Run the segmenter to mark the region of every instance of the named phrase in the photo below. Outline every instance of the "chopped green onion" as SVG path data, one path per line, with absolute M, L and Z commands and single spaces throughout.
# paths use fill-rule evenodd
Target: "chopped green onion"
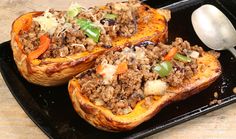
M 166 61 L 162 62 L 159 64 L 155 66 L 153 70 L 157 72 L 158 73 L 160 77 L 164 77 L 169 75 L 169 74 L 172 70 L 172 63 L 169 61 Z
M 195 59 L 199 58 L 200 53 L 196 51 L 191 51 L 189 55 L 191 58 L 195 58 Z
M 107 19 L 111 19 L 115 20 L 116 19 L 118 15 L 114 14 L 107 14 L 103 17 Z
M 100 33 L 100 29 L 92 26 L 88 27 L 85 31 L 85 33 L 89 38 L 93 39 L 96 43 L 99 41 Z
M 188 57 L 180 54 L 178 53 L 173 57 L 176 59 L 183 62 L 191 62 L 191 58 Z
M 69 9 L 68 8 L 67 14 L 70 18 L 74 18 L 76 16 L 81 12 L 82 8 L 80 5 L 76 4 L 72 4 Z
M 77 9 L 73 9 L 69 11 L 67 11 L 67 15 L 71 18 L 75 17 L 78 13 L 78 10 Z
M 94 27 L 91 21 L 84 19 L 79 19 L 75 22 L 80 26 L 80 29 L 84 31 L 87 36 L 92 39 L 93 39 L 94 42 L 98 42 L 99 40 L 101 30 L 97 27 Z
M 81 30 L 85 30 L 89 27 L 92 26 L 92 22 L 88 20 L 84 19 L 77 19 L 76 23 L 80 26 Z

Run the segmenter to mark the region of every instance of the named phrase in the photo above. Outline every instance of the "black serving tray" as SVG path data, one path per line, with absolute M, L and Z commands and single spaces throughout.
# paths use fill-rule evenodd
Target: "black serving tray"
M 221 51 L 221 55 L 219 59 L 222 65 L 223 72 L 219 79 L 206 89 L 200 93 L 193 96 L 183 101 L 173 103 L 166 107 L 159 113 L 151 119 L 131 131 L 118 133 L 111 133 L 99 130 L 91 126 L 77 115 L 73 108 L 68 95 L 67 84 L 56 87 L 43 87 L 31 84 L 21 77 L 14 62 L 9 42 L 1 43 L 0 50 L 0 70 L 5 81 L 11 92 L 21 106 L 28 115 L 43 132 L 51 138 L 100 138 L 141 138 L 158 132 L 165 129 L 184 122 L 214 110 L 230 104 L 236 101 L 236 96 L 232 91 L 235 86 L 236 88 L 236 60 L 230 52 L 226 51 Z M 172 18 L 169 24 L 169 41 L 172 41 L 176 37 L 180 36 L 194 44 L 202 45 L 205 50 L 208 50 L 196 35 L 191 24 L 191 14 L 193 10 L 204 4 L 209 3 L 214 5 L 221 9 L 230 19 L 235 26 L 236 24 L 235 13 L 234 9 L 236 6 L 236 2 L 233 0 L 216 0 L 218 1 L 210 0 L 184 0 L 180 1 L 176 0 L 174 2 L 170 0 L 156 0 L 144 1 L 151 6 L 157 8 L 162 7 L 169 8 L 172 12 Z M 209 105 L 209 102 L 214 99 L 214 92 L 218 92 L 222 103 L 213 105 Z

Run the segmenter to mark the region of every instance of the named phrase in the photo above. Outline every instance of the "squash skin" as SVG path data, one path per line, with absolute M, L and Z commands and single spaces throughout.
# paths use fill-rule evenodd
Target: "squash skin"
M 19 23 L 22 17 L 29 15 L 33 17 L 39 16 L 43 12 L 30 12 L 32 13 L 27 13 L 23 15 L 16 19 L 12 25 L 11 38 L 11 45 L 13 52 L 14 59 L 19 71 L 24 78 L 31 83 L 40 85 L 45 86 L 54 86 L 62 84 L 67 82 L 76 75 L 81 72 L 90 68 L 94 65 L 94 60 L 100 55 L 109 50 L 104 48 L 99 47 L 91 52 L 85 52 L 72 55 L 67 58 L 48 58 L 40 60 L 36 59 L 32 61 L 27 60 L 27 56 L 22 50 L 19 43 L 16 42 L 15 38 L 18 34 L 19 30 L 15 29 Z M 156 12 L 156 10 L 144 5 L 139 8 L 138 12 L 141 18 L 138 21 L 138 32 L 131 37 L 130 38 L 120 37 L 115 38 L 112 43 L 113 45 L 112 50 L 119 50 L 125 47 L 133 45 L 138 44 L 146 40 L 156 42 L 165 42 L 167 38 L 168 34 L 168 29 L 167 22 L 164 16 Z M 149 23 L 144 23 L 144 17 L 148 14 L 151 18 Z M 146 11 L 146 7 L 150 8 Z
M 68 87 L 69 95 L 71 99 L 74 108 L 77 113 L 84 119 L 92 125 L 97 128 L 103 130 L 113 132 L 118 132 L 130 130 L 134 128 L 140 124 L 148 120 L 154 116 L 164 107 L 172 102 L 182 100 L 195 94 L 208 87 L 212 83 L 220 76 L 221 72 L 221 66 L 218 60 L 212 55 L 206 52 L 205 52 L 202 57 L 198 59 L 197 64 L 198 62 L 198 70 L 197 74 L 193 76 L 190 80 L 185 80 L 183 86 L 179 87 L 170 87 L 166 90 L 169 92 L 162 96 L 152 96 L 154 100 L 149 108 L 142 107 L 142 103 L 146 100 L 139 101 L 132 112 L 126 115 L 115 115 L 109 110 L 101 106 L 97 106 L 90 102 L 88 98 L 87 98 L 81 94 L 80 85 L 76 78 L 70 80 Z

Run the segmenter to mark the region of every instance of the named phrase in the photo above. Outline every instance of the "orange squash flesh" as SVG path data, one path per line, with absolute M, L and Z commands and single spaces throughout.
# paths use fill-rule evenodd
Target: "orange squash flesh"
M 212 55 L 208 53 L 204 53 L 202 58 L 201 56 L 197 61 L 198 65 L 198 71 L 190 80 L 185 80 L 183 85 L 179 87 L 169 87 L 167 90 L 168 93 L 166 93 L 162 96 L 152 96 L 153 98 L 152 105 L 148 107 L 145 107 L 141 104 L 145 103 L 145 99 L 138 102 L 132 112 L 128 114 L 124 115 L 117 115 L 113 114 L 110 110 L 105 108 L 101 106 L 98 106 L 90 102 L 88 98 L 82 95 L 80 85 L 76 78 L 70 80 L 68 87 L 69 95 L 71 99 L 74 108 L 77 113 L 84 119 L 96 128 L 107 131 L 116 132 L 131 130 L 132 129 L 151 118 L 155 115 L 164 107 L 170 103 L 178 100 L 182 100 L 186 98 L 199 92 L 207 87 L 218 78 L 221 73 L 221 67 L 219 61 Z
M 18 18 L 14 22 L 12 26 L 11 37 L 11 44 L 13 52 L 15 62 L 20 72 L 25 79 L 32 83 L 44 86 L 52 86 L 59 85 L 65 83 L 74 76 L 83 71 L 88 69 L 92 67 L 96 58 L 108 50 L 101 47 L 97 47 L 90 52 L 85 52 L 79 53 L 62 58 L 51 58 L 39 59 L 27 60 L 28 55 L 23 52 L 23 47 L 19 40 L 19 35 L 20 30 L 27 30 L 33 17 L 36 17 L 42 14 L 42 12 L 32 12 L 23 15 Z M 113 44 L 112 50 L 118 50 L 128 46 L 135 45 L 147 40 L 155 42 L 165 42 L 167 38 L 168 32 L 167 22 L 164 16 L 158 13 L 156 9 L 149 8 L 148 6 L 143 5 L 139 8 L 138 13 L 140 17 L 137 23 L 137 32 L 133 36 L 129 38 L 123 37 L 118 37 L 112 40 L 112 46 Z M 146 22 L 147 16 L 149 17 L 148 22 Z
M 40 37 L 40 44 L 38 48 L 39 49 L 35 49 L 37 50 L 31 52 L 30 54 L 29 52 L 28 58 L 31 62 L 32 60 L 37 58 L 42 54 L 48 49 L 50 44 L 50 39 L 46 36 L 44 35 Z

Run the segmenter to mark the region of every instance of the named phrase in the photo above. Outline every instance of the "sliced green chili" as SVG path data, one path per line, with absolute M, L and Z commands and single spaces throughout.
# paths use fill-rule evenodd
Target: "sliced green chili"
M 191 58 L 188 57 L 180 54 L 178 52 L 174 57 L 174 59 L 176 59 L 183 62 L 191 62 Z
M 100 29 L 96 27 L 91 26 L 89 27 L 85 30 L 85 34 L 90 38 L 94 40 L 96 42 L 100 41 L 99 40 L 100 34 Z
M 92 22 L 88 20 L 84 19 L 77 19 L 76 23 L 80 26 L 80 29 L 85 31 L 87 28 L 92 26 Z
M 104 18 L 109 19 L 115 20 L 116 19 L 118 15 L 116 14 L 106 14 L 104 17 Z
M 162 62 L 159 64 L 155 66 L 153 70 L 157 72 L 158 73 L 160 77 L 164 77 L 169 75 L 169 74 L 172 70 L 172 63 L 169 61 L 166 61 Z
M 87 36 L 92 39 L 96 42 L 100 41 L 99 40 L 100 34 L 101 31 L 100 28 L 96 27 L 94 27 L 91 21 L 84 19 L 79 19 L 75 22 L 80 26 L 80 29 L 84 31 Z

